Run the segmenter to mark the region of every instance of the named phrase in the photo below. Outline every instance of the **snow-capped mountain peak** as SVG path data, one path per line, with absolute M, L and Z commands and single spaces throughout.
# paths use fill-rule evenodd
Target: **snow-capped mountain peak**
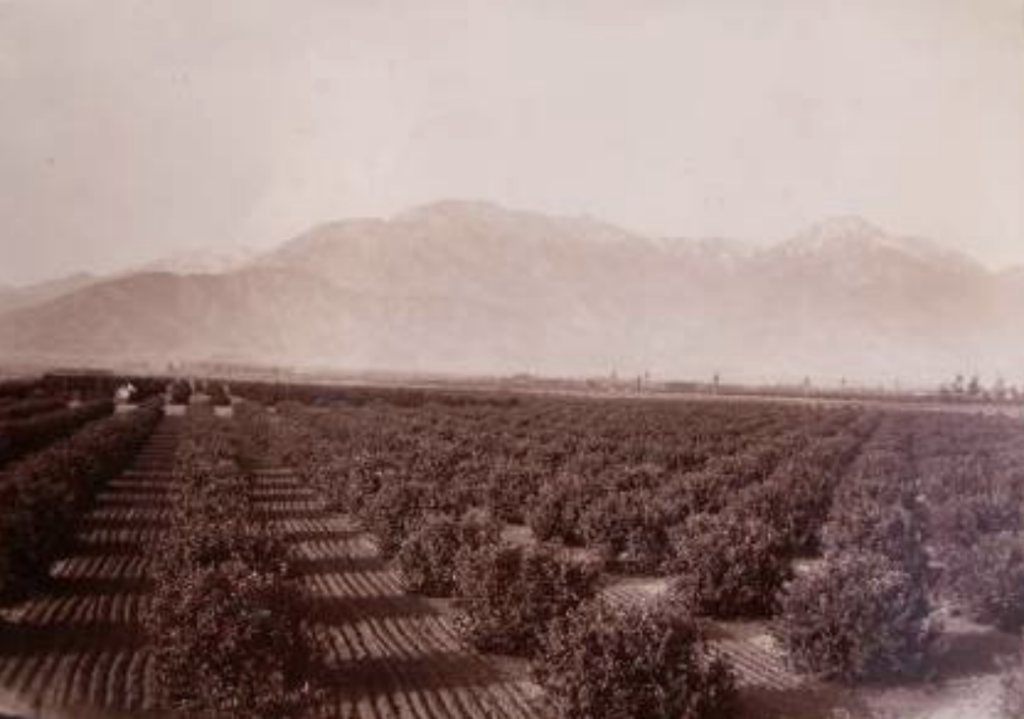
M 883 229 L 859 217 L 853 216 L 844 216 L 826 220 L 810 227 L 792 239 L 772 249 L 768 252 L 789 259 L 805 259 L 820 262 L 847 264 L 865 262 L 876 264 L 889 260 L 899 259 L 953 272 L 969 272 L 979 270 L 980 266 L 974 259 L 931 240 L 910 236 L 898 236 L 889 234 Z

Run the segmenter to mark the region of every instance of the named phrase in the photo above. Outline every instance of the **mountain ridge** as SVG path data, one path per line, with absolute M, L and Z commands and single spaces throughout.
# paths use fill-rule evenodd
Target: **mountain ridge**
M 213 274 L 136 273 L 104 280 L 38 304 L 0 313 L 0 354 L 104 357 L 123 355 L 193 359 L 228 357 L 353 368 L 481 373 L 526 371 L 571 374 L 650 370 L 670 376 L 704 376 L 721 371 L 743 377 L 789 379 L 811 375 L 874 379 L 896 375 L 934 379 L 977 369 L 1008 374 L 1024 363 L 1024 345 L 1009 303 L 1024 296 L 1024 272 L 992 272 L 966 257 L 930 242 L 892 236 L 858 217 L 827 221 L 770 248 L 753 248 L 725 241 L 647 237 L 589 217 L 561 217 L 504 208 L 490 203 L 448 201 L 415 208 L 388 219 L 367 218 L 320 224 L 272 250 Z

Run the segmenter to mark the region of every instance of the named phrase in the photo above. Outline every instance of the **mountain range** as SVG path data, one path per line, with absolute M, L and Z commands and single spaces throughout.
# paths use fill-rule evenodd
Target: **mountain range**
M 827 220 L 778 245 L 758 249 L 725 239 L 697 240 L 647 237 L 588 217 L 557 217 L 478 202 L 445 201 L 419 207 L 389 219 L 358 219 L 319 225 L 270 252 L 175 258 L 105 277 L 81 275 L 23 288 L 0 288 L 0 358 L 111 361 L 231 360 L 319 367 L 410 372 L 588 374 L 652 372 L 663 376 L 708 378 L 712 373 L 747 381 L 842 377 L 871 382 L 895 379 L 930 382 L 974 372 L 1024 381 L 1024 270 L 993 271 L 965 255 L 928 240 L 894 236 L 856 217 Z

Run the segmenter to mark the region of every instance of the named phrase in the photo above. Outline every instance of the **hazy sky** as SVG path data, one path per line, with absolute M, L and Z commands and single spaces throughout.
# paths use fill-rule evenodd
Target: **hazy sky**
M 1024 0 L 408 0 L 259 1 L 255 0 L 0 0 L 0 282 L 24 282 L 79 269 L 105 270 L 194 247 L 271 246 L 324 219 L 392 213 L 418 203 L 448 197 L 491 199 L 508 205 L 571 214 L 588 213 L 647 233 L 776 241 L 827 215 L 859 214 L 895 232 L 932 236 L 997 265 L 1024 261 Z

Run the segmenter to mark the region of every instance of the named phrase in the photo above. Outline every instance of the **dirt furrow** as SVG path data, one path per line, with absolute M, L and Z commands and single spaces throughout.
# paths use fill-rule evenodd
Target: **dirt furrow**
M 139 621 L 145 604 L 151 555 L 167 517 L 166 499 L 178 428 L 174 421 L 164 420 L 125 472 L 109 481 L 81 521 L 71 553 L 51 565 L 51 583 L 45 591 L 13 608 L 9 615 L 14 618 L 2 630 L 0 656 L 0 689 L 13 691 L 28 704 L 54 708 L 86 707 L 136 712 L 152 706 L 149 660 L 144 655 Z
M 290 471 L 259 472 L 256 494 L 267 517 L 295 545 L 296 567 L 312 596 L 317 633 L 338 675 L 332 703 L 346 717 L 391 719 L 536 719 L 544 714 L 537 700 L 528 693 L 522 681 L 508 677 L 492 662 L 461 645 L 448 618 L 426 599 L 406 594 L 397 575 L 380 556 L 375 543 L 350 516 L 325 510 L 322 504 L 309 498 Z

